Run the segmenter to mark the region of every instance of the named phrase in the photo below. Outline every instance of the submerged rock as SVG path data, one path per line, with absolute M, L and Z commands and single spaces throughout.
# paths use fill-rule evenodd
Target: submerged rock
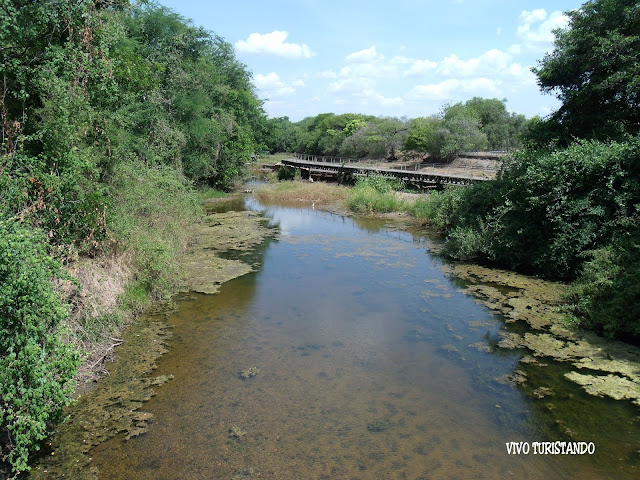
M 367 425 L 367 430 L 371 432 L 381 432 L 387 430 L 390 426 L 390 424 L 388 420 L 384 419 L 377 419 Z
M 240 439 L 245 436 L 246 436 L 247 432 L 245 430 L 240 427 L 236 426 L 232 426 L 229 430 L 227 435 L 231 438 L 236 439 Z

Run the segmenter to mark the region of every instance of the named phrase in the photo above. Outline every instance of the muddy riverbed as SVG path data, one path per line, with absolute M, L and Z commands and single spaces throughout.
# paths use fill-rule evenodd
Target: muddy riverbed
M 198 229 L 187 265 L 191 272 L 185 291 L 171 308 L 152 312 L 128 333 L 106 380 L 78 401 L 33 472 L 33 478 L 164 479 L 300 479 L 603 478 L 630 479 L 639 477 L 640 427 L 636 391 L 639 373 L 637 348 L 574 333 L 560 326 L 557 306 L 563 286 L 478 267 L 448 264 L 432 254 L 439 242 L 411 226 L 378 219 L 356 219 L 304 207 L 263 206 L 250 198 L 212 206 L 212 215 Z M 572 455 L 534 454 L 534 442 L 592 442 L 594 454 Z M 508 442 L 530 446 L 529 454 L 509 454 Z

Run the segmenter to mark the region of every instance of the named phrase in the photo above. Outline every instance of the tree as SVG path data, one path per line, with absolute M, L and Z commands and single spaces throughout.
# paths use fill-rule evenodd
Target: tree
M 460 152 L 471 150 L 480 150 L 486 147 L 487 143 L 487 135 L 480 130 L 481 122 L 479 114 L 472 108 L 466 106 L 461 103 L 451 105 L 445 105 L 443 119 L 442 128 L 438 130 L 440 149 L 440 156 L 447 160 L 453 160 Z
M 486 99 L 479 97 L 475 97 L 465 102 L 465 107 L 469 108 L 476 112 L 480 121 L 480 131 L 487 135 L 488 147 L 494 150 L 506 150 L 509 136 L 509 124 L 510 117 L 506 107 L 506 99 L 501 100 L 495 99 Z
M 441 126 L 442 120 L 435 115 L 430 117 L 422 117 L 416 118 L 410 121 L 407 135 L 405 143 L 405 149 L 419 152 L 428 153 L 434 157 L 438 157 L 441 146 L 438 141 L 438 131 Z
M 545 56 L 533 70 L 543 91 L 549 93 L 556 93 L 562 104 L 549 120 L 553 136 L 563 144 L 569 144 L 573 138 L 618 139 L 629 133 L 634 134 L 640 131 L 640 40 L 640 4 L 635 0 L 593 0 L 584 4 L 581 8 L 567 12 L 569 23 L 568 29 L 555 31 L 556 38 L 554 50 Z

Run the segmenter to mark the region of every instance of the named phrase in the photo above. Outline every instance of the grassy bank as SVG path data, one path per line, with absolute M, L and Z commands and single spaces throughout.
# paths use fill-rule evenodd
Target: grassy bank
M 70 334 L 67 341 L 76 346 L 84 358 L 78 379 L 82 381 L 90 380 L 94 374 L 101 371 L 105 361 L 111 356 L 113 348 L 119 341 L 119 332 L 122 327 L 154 301 L 169 299 L 180 283 L 180 255 L 188 243 L 189 226 L 199 218 L 201 210 L 200 202 L 202 194 L 196 191 L 170 167 L 142 168 L 138 165 L 124 163 L 115 171 L 111 192 L 112 203 L 108 222 L 111 227 L 109 246 L 96 257 L 82 256 L 68 266 L 68 271 L 76 280 L 67 285 L 66 296 L 73 309 L 67 321 Z M 207 191 L 208 196 L 218 193 Z

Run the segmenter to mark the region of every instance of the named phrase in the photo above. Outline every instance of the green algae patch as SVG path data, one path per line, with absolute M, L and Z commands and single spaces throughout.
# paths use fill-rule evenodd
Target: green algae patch
M 586 375 L 571 371 L 565 374 L 565 377 L 583 386 L 588 393 L 597 396 L 601 396 L 606 395 L 617 400 L 630 400 L 635 404 L 640 406 L 640 385 L 625 378 L 612 374 L 603 376 Z
M 532 354 L 523 356 L 521 362 L 546 366 L 534 359 L 543 357 L 569 363 L 573 370 L 563 375 L 568 379 L 582 386 L 587 393 L 596 396 L 607 396 L 617 400 L 629 400 L 640 407 L 640 348 L 600 337 L 592 333 L 573 330 L 565 327 L 560 309 L 562 305 L 562 295 L 567 286 L 563 284 L 529 277 L 512 272 L 482 267 L 477 265 L 455 264 L 444 268 L 448 273 L 461 281 L 464 290 L 474 296 L 478 302 L 504 317 L 506 323 L 524 322 L 531 328 L 525 332 L 512 331 L 508 328 L 500 332 L 499 347 L 507 349 L 525 349 Z M 586 373 L 578 373 L 579 369 Z
M 107 375 L 101 379 L 98 386 L 78 398 L 69 409 L 70 414 L 66 421 L 57 426 L 51 441 L 43 455 L 34 465 L 30 475 L 31 479 L 71 478 L 80 480 L 96 478 L 96 473 L 87 467 L 91 459 L 88 454 L 91 448 L 118 434 L 123 434 L 127 440 L 144 433 L 152 414 L 141 410 L 142 405 L 156 393 L 154 388 L 170 380 L 171 376 L 152 376 L 152 372 L 156 367 L 156 360 L 167 351 L 166 344 L 171 335 L 165 323 L 157 317 L 144 316 L 126 330 L 123 344 L 117 348 L 117 361 L 109 365 Z
M 266 225 L 267 220 L 256 212 L 248 211 L 231 211 L 222 213 L 210 213 L 198 224 L 193 227 L 192 241 L 184 256 L 183 265 L 185 274 L 184 290 L 210 294 L 217 293 L 222 283 L 241 276 L 253 271 L 253 267 L 239 260 L 222 258 L 219 254 L 228 251 L 249 251 L 262 243 L 267 236 L 273 235 L 273 229 Z
M 544 329 L 562 321 L 563 316 L 557 309 L 563 304 L 562 295 L 566 288 L 565 284 L 547 281 L 537 278 L 529 277 L 508 271 L 467 264 L 456 264 L 444 267 L 446 272 L 461 280 L 465 285 L 465 290 L 472 294 L 478 301 L 490 309 L 503 315 L 507 323 L 523 321 L 536 330 Z

